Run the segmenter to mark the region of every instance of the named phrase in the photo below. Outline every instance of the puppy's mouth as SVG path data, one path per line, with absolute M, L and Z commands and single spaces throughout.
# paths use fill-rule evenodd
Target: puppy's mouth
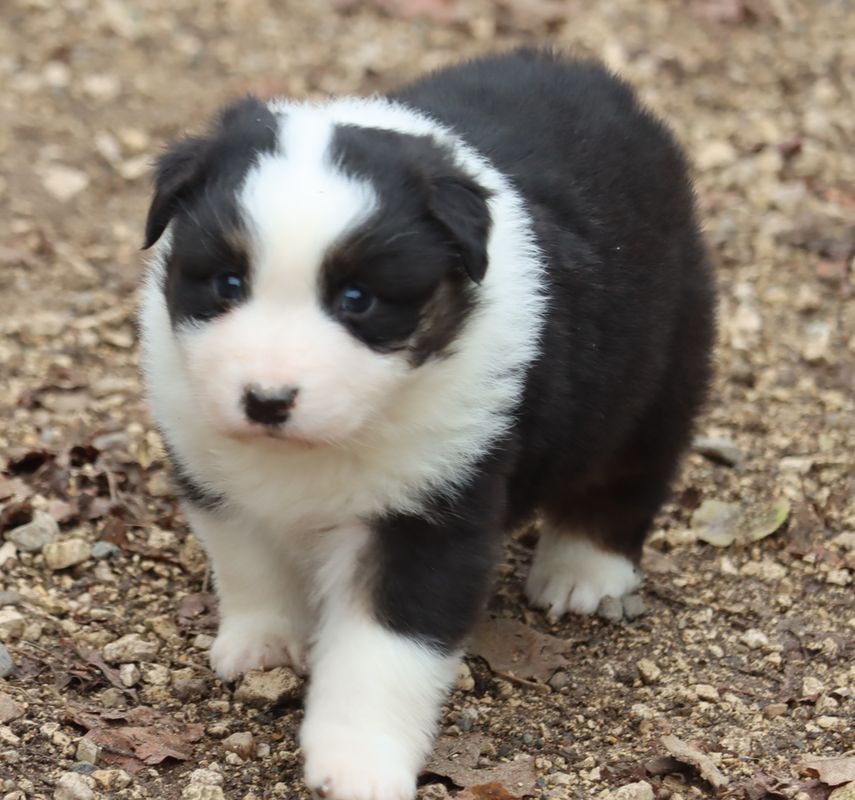
M 265 445 L 278 448 L 289 446 L 302 449 L 315 449 L 324 445 L 322 441 L 312 439 L 295 432 L 289 428 L 287 424 L 277 426 L 253 424 L 249 424 L 238 427 L 231 427 L 222 432 L 233 440 L 249 444 Z

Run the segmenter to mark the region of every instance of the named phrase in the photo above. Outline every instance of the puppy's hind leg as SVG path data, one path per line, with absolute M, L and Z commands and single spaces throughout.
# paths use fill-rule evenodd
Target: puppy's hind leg
M 662 476 L 656 479 L 646 476 L 592 488 L 582 494 L 562 500 L 543 510 L 545 519 L 526 585 L 527 596 L 533 606 L 545 609 L 551 618 L 558 619 L 568 611 L 591 615 L 605 596 L 621 597 L 639 586 L 643 577 L 638 565 L 644 540 L 651 526 L 655 514 L 667 494 L 668 477 Z

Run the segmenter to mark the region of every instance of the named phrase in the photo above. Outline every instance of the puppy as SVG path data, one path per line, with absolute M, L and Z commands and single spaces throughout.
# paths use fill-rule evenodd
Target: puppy
M 604 595 L 620 596 L 638 585 L 641 546 L 678 465 L 709 379 L 715 292 L 683 156 L 664 126 L 639 105 L 626 85 L 596 65 L 527 49 L 436 72 L 387 97 L 336 99 L 321 103 L 246 98 L 223 111 L 206 135 L 178 141 L 159 161 L 144 246 L 152 247 L 141 314 L 147 387 L 154 415 L 169 451 L 190 523 L 211 556 L 222 620 L 211 654 L 212 667 L 226 681 L 249 669 L 285 664 L 310 674 L 301 743 L 308 786 L 322 797 L 344 800 L 411 799 L 467 635 L 486 599 L 503 532 L 540 515 L 541 535 L 527 584 L 528 598 L 552 616 L 593 612 Z

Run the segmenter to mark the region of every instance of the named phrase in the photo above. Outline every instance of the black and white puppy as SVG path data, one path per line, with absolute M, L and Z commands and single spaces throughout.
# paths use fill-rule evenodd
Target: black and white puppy
M 177 142 L 161 159 L 146 229 L 146 247 L 153 246 L 141 315 L 147 383 L 153 412 L 171 454 L 190 524 L 211 555 L 222 620 L 211 654 L 212 666 L 224 680 L 254 668 L 288 664 L 311 673 L 301 738 L 307 784 L 321 796 L 341 800 L 411 799 L 467 635 L 486 599 L 503 532 L 539 514 L 542 533 L 526 588 L 531 602 L 557 618 L 568 611 L 591 613 L 605 595 L 619 596 L 638 585 L 641 544 L 667 492 L 708 383 L 714 312 L 713 278 L 698 226 L 684 157 L 665 128 L 637 104 L 630 89 L 599 66 L 528 50 L 479 60 L 431 75 L 386 98 L 343 98 L 321 103 L 245 99 L 226 109 L 206 135 Z

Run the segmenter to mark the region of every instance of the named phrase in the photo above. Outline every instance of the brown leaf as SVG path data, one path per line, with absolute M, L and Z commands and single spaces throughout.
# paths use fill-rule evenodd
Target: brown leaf
M 509 792 L 500 782 L 492 782 L 490 783 L 473 786 L 455 795 L 456 800 L 519 800 L 520 796 Z
M 537 793 L 534 759 L 526 755 L 509 762 L 499 762 L 495 766 L 478 768 L 477 764 L 481 754 L 488 742 L 488 738 L 479 732 L 463 736 L 441 736 L 436 742 L 433 753 L 423 772 L 450 780 L 458 787 L 469 789 L 474 794 L 458 796 L 488 800 L 509 800 Z M 489 792 L 499 792 L 499 787 L 504 794 Z
M 119 766 L 133 774 L 145 767 L 156 765 L 167 759 L 186 760 L 192 757 L 192 744 L 202 738 L 203 726 L 199 724 L 187 724 L 145 706 L 140 706 L 127 711 L 93 711 L 78 707 L 69 707 L 68 720 L 88 730 L 84 738 L 103 748 L 98 762 Z
M 710 757 L 692 745 L 687 743 L 672 734 L 662 737 L 661 742 L 669 753 L 680 762 L 687 764 L 697 769 L 702 778 L 708 782 L 717 790 L 722 789 L 728 785 L 729 781 L 721 772 Z
M 799 768 L 800 774 L 816 778 L 830 786 L 835 786 L 855 781 L 855 752 L 844 756 L 827 758 L 819 757 L 812 757 L 804 760 Z
M 573 640 L 567 640 L 541 633 L 517 621 L 497 618 L 484 621 L 475 630 L 469 652 L 486 660 L 494 672 L 507 673 L 518 678 L 533 680 L 544 683 L 559 669 L 567 667 L 569 662 L 564 655 L 573 644 Z
M 135 699 L 137 694 L 132 690 L 128 689 L 121 680 L 119 671 L 106 663 L 97 651 L 82 647 L 78 647 L 76 650 L 77 655 L 87 663 L 97 668 L 112 685 L 122 691 L 127 693 Z

